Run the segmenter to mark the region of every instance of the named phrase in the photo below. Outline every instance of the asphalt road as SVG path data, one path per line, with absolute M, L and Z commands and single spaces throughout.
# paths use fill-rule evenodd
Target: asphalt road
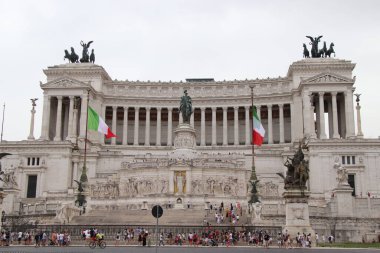
M 210 253 L 250 253 L 272 252 L 305 253 L 303 252 L 314 253 L 320 253 L 318 252 L 327 253 L 363 253 L 380 252 L 380 249 L 342 249 L 326 248 L 304 249 L 284 249 L 272 248 L 268 249 L 252 247 L 216 247 L 212 248 L 208 247 L 201 247 L 197 248 L 191 247 L 178 247 L 171 246 L 167 247 L 162 247 L 158 248 L 158 253 L 191 253 L 195 252 Z M 0 253 L 21 253 L 38 252 L 45 253 L 53 252 L 76 253 L 85 253 L 89 252 L 94 253 L 109 253 L 155 253 L 155 247 L 139 247 L 135 246 L 121 247 L 108 247 L 104 250 L 97 248 L 92 250 L 87 247 L 42 247 L 38 248 L 32 247 L 22 247 L 13 246 L 9 247 L 0 247 Z

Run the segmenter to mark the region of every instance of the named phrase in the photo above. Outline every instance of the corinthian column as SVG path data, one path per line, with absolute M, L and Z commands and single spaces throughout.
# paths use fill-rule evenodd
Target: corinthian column
M 205 138 L 205 108 L 203 107 L 199 108 L 201 109 L 201 146 L 205 146 L 206 143 Z
M 86 134 L 86 123 L 88 100 L 87 102 L 88 95 L 89 94 L 85 93 L 81 96 L 81 106 L 80 123 L 80 137 L 84 139 Z
M 284 114 L 283 109 L 284 105 L 282 104 L 277 105 L 279 106 L 279 110 L 280 124 L 279 126 L 280 130 L 280 143 L 284 143 Z
M 249 116 L 250 110 L 250 106 L 245 106 L 245 138 L 246 136 L 245 141 L 245 145 L 249 145 L 251 144 L 250 141 L 250 121 Z
M 139 145 L 139 135 L 138 137 L 139 133 L 139 107 L 135 107 L 135 116 L 134 133 L 134 141 L 133 145 Z
M 68 134 L 66 138 L 66 140 L 71 140 L 73 137 L 73 117 L 74 101 L 74 96 L 70 96 L 69 99 L 69 111 L 68 128 Z
M 272 105 L 267 105 L 268 113 L 268 144 L 273 144 L 273 133 L 272 116 Z
M 145 144 L 143 145 L 148 146 L 150 145 L 150 107 L 146 107 L 146 118 L 145 135 Z
M 123 128 L 123 139 L 122 144 L 124 145 L 128 145 L 127 136 L 128 138 L 128 109 L 130 109 L 126 106 L 124 107 L 124 111 Z
M 172 146 L 172 113 L 173 109 L 172 107 L 168 107 L 168 125 L 167 142 L 167 146 Z
M 212 109 L 212 145 L 215 146 L 216 144 L 216 110 L 217 108 L 215 107 L 210 108 Z
M 117 106 L 112 106 L 113 113 L 112 122 L 112 131 L 115 135 L 117 131 L 116 132 L 117 122 Z M 116 145 L 116 138 L 111 138 L 111 143 L 112 145 Z
M 331 92 L 332 100 L 332 105 L 333 123 L 333 133 L 332 137 L 335 138 L 339 139 L 340 137 L 338 129 L 338 117 L 337 106 L 337 102 L 336 95 L 337 97 L 337 92 Z
M 360 94 L 355 94 L 356 98 L 357 97 L 356 101 L 357 103 L 356 107 L 357 113 L 357 137 L 359 138 L 363 138 L 363 134 L 361 124 L 361 115 L 360 111 L 361 107 L 359 103 L 360 101 Z
M 61 141 L 61 136 L 62 118 L 62 96 L 57 96 L 58 102 L 57 112 L 56 127 L 56 134 L 54 138 L 54 141 Z
M 238 110 L 239 108 L 240 107 L 236 106 L 234 108 L 234 145 L 239 145 L 239 127 L 238 122 L 239 124 L 238 119 Z
M 36 107 L 35 101 L 32 101 L 31 119 L 30 124 L 30 132 L 28 138 L 28 140 L 35 140 L 34 133 L 34 121 L 35 111 L 36 113 L 35 109 L 35 105 Z
M 161 146 L 161 108 L 157 108 L 157 119 L 156 136 L 156 146 Z
M 345 95 L 345 108 L 346 128 L 346 138 L 351 138 L 355 136 L 355 130 L 354 117 L 353 100 L 353 96 L 352 89 L 350 88 L 344 93 Z
M 49 96 L 46 94 L 44 94 L 43 111 L 42 120 L 41 135 L 40 139 L 43 140 L 48 140 L 49 138 L 49 130 L 50 112 L 50 96 Z
M 227 133 L 228 135 L 227 128 L 227 111 L 228 107 L 223 107 L 223 146 L 228 145 L 228 137 Z
M 326 139 L 325 127 L 324 112 L 324 92 L 319 92 L 319 119 L 320 127 L 319 125 L 320 133 L 320 139 Z

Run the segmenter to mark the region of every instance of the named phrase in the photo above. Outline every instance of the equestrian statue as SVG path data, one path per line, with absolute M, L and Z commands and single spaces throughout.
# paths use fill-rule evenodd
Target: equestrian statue
M 188 90 L 184 90 L 184 94 L 181 98 L 179 110 L 182 113 L 183 123 L 187 123 L 190 124 L 190 119 L 192 112 L 193 114 L 192 105 L 192 101 L 190 96 L 188 96 L 187 91 Z

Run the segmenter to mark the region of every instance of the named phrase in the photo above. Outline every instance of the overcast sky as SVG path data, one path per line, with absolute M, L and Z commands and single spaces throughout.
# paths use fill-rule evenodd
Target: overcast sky
M 353 74 L 356 75 L 356 92 L 361 93 L 363 132 L 366 137 L 377 138 L 380 134 L 379 94 L 380 90 L 380 1 L 321 1 L 265 1 L 241 0 L 228 1 L 188 0 L 168 1 L 162 0 L 140 1 L 51 1 L 32 1 L 0 0 L 0 85 L 1 89 L 0 104 L 6 103 L 4 131 L 4 140 L 22 140 L 27 138 L 29 131 L 31 103 L 29 99 L 38 97 L 35 131 L 36 139 L 40 136 L 42 105 L 42 91 L 39 86 L 39 81 L 47 82 L 42 70 L 50 66 L 63 63 L 63 50 L 74 46 L 78 54 L 81 52 L 80 40 L 95 42 L 90 47 L 95 49 L 96 63 L 103 66 L 113 79 L 126 80 L 182 80 L 186 78 L 211 77 L 217 80 L 246 79 L 286 76 L 289 65 L 293 62 L 302 59 L 302 44 L 310 42 L 304 35 L 324 35 L 322 41 L 335 42 L 336 58 L 350 60 L 357 64 Z

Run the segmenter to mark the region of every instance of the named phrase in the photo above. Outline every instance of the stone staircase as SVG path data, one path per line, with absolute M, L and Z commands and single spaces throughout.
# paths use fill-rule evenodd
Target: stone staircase
M 149 210 L 94 210 L 90 211 L 84 215 L 74 217 L 70 224 L 87 225 L 92 224 L 103 225 L 113 225 L 123 224 L 136 225 L 152 225 L 156 224 L 156 219 L 152 215 L 150 208 Z M 215 219 L 214 212 L 207 215 L 207 210 L 191 209 L 176 209 L 172 208 L 163 210 L 163 216 L 159 220 L 160 225 L 197 225 L 195 226 L 203 225 L 205 219 L 211 224 L 215 225 Z M 239 224 L 246 223 L 246 215 L 244 213 L 240 220 Z M 230 224 L 227 220 L 224 224 Z
M 156 224 L 156 219 L 152 215 L 151 210 L 117 210 L 103 211 L 93 210 L 81 216 L 74 217 L 70 224 L 86 225 L 84 224 L 96 224 L 100 225 L 107 224 L 119 224 L 142 225 L 152 225 Z M 165 225 L 199 225 L 203 224 L 204 217 L 206 213 L 206 210 L 183 209 L 164 209 L 163 216 L 159 220 L 160 224 Z

